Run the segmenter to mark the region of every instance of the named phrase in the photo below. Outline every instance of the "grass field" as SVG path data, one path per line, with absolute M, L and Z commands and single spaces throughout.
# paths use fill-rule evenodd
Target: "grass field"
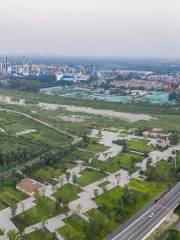
M 118 225 L 118 224 L 107 217 L 107 216 L 97 209 L 93 209 L 91 210 L 87 212 L 86 211 L 86 215 L 96 223 L 96 224 L 100 224 L 102 227 L 103 230 L 100 234 L 99 232 L 100 238 L 101 239 L 102 239 L 115 229 Z
M 177 131 L 180 127 L 180 109 L 176 106 L 158 105 L 153 105 L 145 103 L 140 103 L 122 104 L 103 101 L 97 100 L 89 100 L 83 101 L 80 99 L 68 98 L 50 95 L 35 93 L 30 93 L 22 91 L 13 90 L 5 89 L 0 89 L 0 93 L 1 95 L 18 97 L 23 98 L 26 96 L 26 98 L 35 102 L 35 103 L 39 101 L 43 102 L 54 103 L 61 103 L 69 105 L 73 105 L 80 106 L 91 107 L 99 109 L 106 109 L 123 112 L 136 113 L 134 114 L 141 113 L 148 113 L 153 115 L 154 119 L 147 121 L 142 121 L 136 122 L 136 128 L 141 127 L 147 129 L 151 129 L 156 127 L 165 130 L 173 130 Z M 134 123 L 129 122 L 118 119 L 118 122 L 116 118 L 111 119 L 100 117 L 94 116 L 94 122 L 99 123 L 105 127 L 123 127 L 134 128 Z M 69 129 L 76 132 L 76 128 L 80 135 L 86 129 L 90 122 L 86 121 L 81 122 L 83 123 L 67 123 L 62 127 Z
M 56 207 L 54 202 L 45 197 L 38 197 L 37 205 L 34 207 L 16 216 L 12 219 L 14 223 L 20 230 L 24 229 L 24 227 L 30 226 L 40 222 L 64 212 L 65 210 L 64 208 Z
M 99 205 L 105 205 L 108 209 L 112 210 L 116 204 L 116 202 L 120 199 L 123 194 L 123 189 L 119 187 L 116 187 L 111 190 L 106 192 L 98 197 L 96 200 Z
M 9 187 L 5 187 L 0 193 L 0 209 L 2 209 L 12 205 L 14 205 L 20 202 L 26 198 L 27 197 L 23 194 L 19 192 L 13 188 Z
M 105 146 L 101 144 L 95 143 L 89 143 L 86 148 L 85 146 L 84 149 L 91 152 L 98 153 L 106 151 L 108 148 Z
M 99 187 L 103 188 L 109 184 L 111 182 L 107 181 L 106 181 L 102 182 L 102 183 L 98 185 Z
M 154 150 L 156 149 L 151 145 L 148 145 L 148 141 L 144 140 L 126 140 L 126 142 L 128 149 L 144 153 L 148 153 L 153 151 Z
M 147 182 L 136 179 L 132 179 L 134 180 L 131 180 L 129 184 L 127 185 L 139 192 L 144 193 L 148 193 L 148 194 L 150 198 L 153 198 L 159 194 L 159 193 L 167 188 L 167 185 L 162 183 L 154 182 L 153 181 Z
M 98 180 L 103 178 L 104 177 L 105 177 L 104 173 L 100 172 L 101 171 L 97 171 L 90 169 L 86 169 L 80 173 L 81 175 L 81 177 L 77 178 L 76 183 L 82 186 L 85 186 L 90 184 Z
M 72 216 L 67 218 L 65 221 L 66 225 L 58 229 L 58 232 L 62 235 L 65 240 L 84 240 L 86 239 L 84 235 L 84 231 L 87 226 L 88 226 L 88 222 L 87 222 L 79 217 L 78 215 L 72 215 Z
M 113 173 L 117 171 L 122 168 L 123 169 L 127 170 L 131 173 L 136 171 L 139 168 L 135 166 L 136 163 L 142 161 L 144 157 L 138 154 L 132 153 L 120 153 L 120 154 L 113 158 L 111 158 L 104 162 L 103 161 L 99 161 L 97 160 L 93 161 L 92 165 L 97 168 L 108 172 Z
M 147 175 L 148 175 L 150 179 L 153 179 L 155 181 L 171 185 L 173 183 L 177 182 L 177 179 L 175 179 L 179 176 L 176 176 L 176 173 L 174 165 L 174 161 L 172 162 L 165 161 L 161 161 L 159 162 L 158 162 L 155 168 L 151 168 L 147 169 L 146 174 Z
M 17 114 L 3 111 L 0 111 L 0 119 L 1 119 L 0 123 L 0 127 L 2 127 L 7 133 L 11 135 L 15 135 L 18 132 L 30 129 L 34 129 L 38 131 L 35 133 L 28 134 L 23 136 L 23 139 L 25 139 L 43 143 L 45 144 L 54 145 L 56 146 L 63 145 L 72 141 L 72 139 L 60 133 L 34 121 L 25 117 L 18 115 Z
M 69 153 L 65 156 L 63 158 L 64 161 L 75 161 L 80 160 L 85 162 L 89 162 L 89 159 L 93 157 L 94 155 L 94 153 L 86 152 L 87 151 L 82 151 L 79 149 L 75 149 L 75 150 Z
M 153 105 L 145 103 L 141 103 L 121 104 L 112 102 L 108 102 L 100 100 L 90 100 L 82 101 L 82 99 L 78 99 L 72 98 L 61 97 L 57 95 L 49 95 L 45 94 L 33 93 L 15 90 L 9 89 L 5 89 L 1 88 L 0 91 L 1 95 L 18 97 L 23 98 L 26 96 L 26 99 L 28 99 L 32 100 L 36 102 L 39 101 L 51 103 L 61 103 L 71 105 L 73 101 L 73 105 L 80 106 L 93 107 L 99 109 L 108 109 L 118 111 L 130 112 L 135 113 L 164 113 L 168 113 L 172 114 L 179 113 L 179 109 L 175 106 L 169 106 L 167 110 L 167 105 Z
M 67 184 L 65 185 L 61 188 L 57 189 L 57 193 L 56 191 L 54 195 L 57 199 L 61 199 L 62 201 L 69 202 L 76 199 L 78 197 L 77 194 L 81 192 L 81 190 L 78 186 L 70 184 Z
M 24 236 L 23 237 L 24 240 L 53 240 L 53 236 L 45 229 L 40 229 L 42 230 L 38 230 Z

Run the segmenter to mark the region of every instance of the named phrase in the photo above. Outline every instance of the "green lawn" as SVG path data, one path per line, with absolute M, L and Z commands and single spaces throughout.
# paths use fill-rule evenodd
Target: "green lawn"
M 172 162 L 165 161 L 161 161 L 159 162 L 158 162 L 155 168 L 153 167 L 148 168 L 146 172 L 146 175 L 150 178 L 148 179 L 160 182 L 167 184 L 171 184 L 177 182 L 178 178 L 178 176 L 175 170 L 174 165 L 174 161 Z
M 83 236 L 82 236 L 70 225 L 66 224 L 66 225 L 58 229 L 59 234 L 63 236 L 64 240 L 82 240 L 84 239 Z
M 156 149 L 151 145 L 148 145 L 148 141 L 144 140 L 126 140 L 126 142 L 128 149 L 144 153 L 148 153 L 153 151 L 154 150 Z
M 84 231 L 88 225 L 88 222 L 87 222 L 81 218 L 77 215 L 73 214 L 75 215 L 73 215 L 69 217 L 65 220 L 66 225 L 63 227 L 58 229 L 58 232 L 63 236 L 65 240 L 76 240 L 76 239 L 80 240 L 84 239 L 85 240 Z
M 62 199 L 64 201 L 69 202 L 76 199 L 77 198 L 78 198 L 77 194 L 81 192 L 81 190 L 78 186 L 70 184 L 67 184 L 65 185 L 61 188 L 58 189 L 57 192 L 55 192 L 54 196 L 58 199 Z
M 129 171 L 131 173 L 135 172 L 135 171 L 139 168 L 135 166 L 136 163 L 142 161 L 144 157 L 138 154 L 132 153 L 128 153 L 128 152 L 126 153 L 121 153 L 115 157 L 111 158 L 106 161 L 100 161 L 96 160 L 92 162 L 92 166 L 97 167 L 95 168 L 101 169 L 108 172 L 113 173 L 121 169 L 125 169 Z
M 14 135 L 18 132 L 23 131 L 29 129 L 35 129 L 38 131 L 37 132 L 24 135 L 24 136 L 21 137 L 30 141 L 38 142 L 46 144 L 48 144 L 51 146 L 58 146 L 67 144 L 72 142 L 72 139 L 65 135 L 41 124 L 35 121 L 20 115 L 13 113 L 8 113 L 4 111 L 0 111 L 0 120 L 2 115 L 2 119 L 0 123 L 1 127 L 10 135 Z M 14 110 L 18 110 L 19 107 L 21 112 L 21 106 L 14 106 L 16 107 L 11 106 Z M 28 111 L 27 114 L 31 115 Z M 23 113 L 23 109 L 22 107 L 22 111 Z
M 123 193 L 123 189 L 119 187 L 116 187 L 111 190 L 106 192 L 98 197 L 96 200 L 99 205 L 104 205 L 111 210 L 115 206 L 117 201 L 122 197 Z
M 141 192 L 142 193 L 147 193 L 151 199 L 152 198 L 153 198 L 159 194 L 159 193 L 167 188 L 167 185 L 165 184 L 152 181 L 148 182 L 142 181 L 137 179 L 133 179 L 133 181 L 132 179 L 128 185 L 129 186 L 137 191 Z
M 106 181 L 102 182 L 102 183 L 98 185 L 99 187 L 103 188 L 109 184 L 111 182 L 107 181 Z
M 8 207 L 8 206 L 18 204 L 16 203 L 20 202 L 26 198 L 26 196 L 15 189 L 11 187 L 4 187 L 3 191 L 0 192 L 0 209 L 2 209 Z
M 87 162 L 89 162 L 89 158 L 90 159 L 96 154 L 89 152 L 83 151 L 79 149 L 75 149 L 75 150 L 69 153 L 65 156 L 63 156 L 63 160 L 66 161 L 72 161 L 81 160 Z
M 90 211 L 86 212 L 86 215 L 91 219 L 97 224 L 101 224 L 103 231 L 100 233 L 99 233 L 101 237 L 101 239 L 103 238 L 113 231 L 118 225 L 118 224 L 107 217 L 107 216 L 97 209 L 91 209 Z
M 30 226 L 40 222 L 64 212 L 66 209 L 60 207 L 56 207 L 55 203 L 49 199 L 45 197 L 38 197 L 37 204 L 36 206 L 28 210 L 21 214 L 16 216 L 12 219 L 14 223 L 20 230 L 23 229 L 24 229 L 24 227 Z
M 53 238 L 52 234 L 51 234 L 45 229 L 40 229 L 42 230 L 38 230 L 28 234 L 24 236 L 23 237 L 24 240 L 53 240 Z
M 100 172 L 101 171 L 97 171 L 90 169 L 86 169 L 79 174 L 82 176 L 76 179 L 76 183 L 82 186 L 85 186 L 90 184 L 98 180 L 103 178 L 104 177 L 105 177 L 104 173 Z
M 90 143 L 85 147 L 84 148 L 85 150 L 90 151 L 96 153 L 98 153 L 106 151 L 106 150 L 109 148 L 101 144 L 95 143 Z

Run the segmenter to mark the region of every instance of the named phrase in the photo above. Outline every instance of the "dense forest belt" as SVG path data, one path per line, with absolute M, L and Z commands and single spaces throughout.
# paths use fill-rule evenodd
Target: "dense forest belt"
M 39 155 L 40 156 L 35 157 L 28 161 L 24 163 L 17 164 L 12 167 L 12 166 L 8 169 L 4 169 L 0 170 L 0 178 L 2 178 L 6 177 L 11 176 L 12 173 L 14 173 L 14 171 L 21 171 L 26 167 L 31 167 L 32 165 L 40 163 L 44 161 L 44 157 L 47 153 L 49 155 L 56 156 L 59 152 L 59 150 L 57 149 L 53 149 L 51 150 L 50 150 Z
M 4 111 L 20 115 L 28 118 L 33 120 L 34 121 L 35 121 L 40 124 L 44 125 L 44 126 L 49 128 L 53 130 L 69 137 L 73 139 L 73 140 L 72 144 L 74 145 L 79 143 L 79 138 L 76 136 L 71 134 L 66 131 L 58 129 L 43 121 L 33 117 L 29 115 L 18 111 L 7 109 L 0 109 L 0 111 Z
M 97 109 L 110 110 L 116 111 L 119 112 L 140 113 L 153 114 L 180 114 L 180 106 L 178 105 L 154 105 L 146 103 L 120 103 L 108 102 L 100 100 L 86 100 L 71 98 L 63 97 L 56 95 L 50 95 L 37 93 L 33 93 L 22 91 L 4 89 L 0 89 L 0 95 L 13 97 L 17 97 L 31 100 L 35 102 L 35 103 L 39 102 L 43 102 L 61 104 L 78 106 L 85 107 L 89 107 Z

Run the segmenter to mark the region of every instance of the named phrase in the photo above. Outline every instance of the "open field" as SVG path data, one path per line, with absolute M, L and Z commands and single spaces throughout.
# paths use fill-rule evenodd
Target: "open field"
M 116 203 L 121 197 L 123 194 L 123 189 L 119 187 L 116 187 L 111 190 L 106 192 L 97 198 L 96 200 L 99 205 L 105 205 L 108 209 L 112 210 L 114 207 Z
M 158 162 L 155 168 L 153 167 L 148 168 L 146 172 L 146 174 L 149 178 L 151 180 L 158 182 L 164 183 L 170 185 L 177 182 L 178 176 L 178 171 L 175 170 L 174 162 L 161 161 L 159 162 Z
M 144 153 L 148 153 L 153 151 L 154 150 L 156 149 L 151 145 L 148 145 L 148 141 L 144 140 L 126 140 L 126 142 L 128 149 L 135 151 L 141 152 Z
M 102 173 L 103 172 L 93 170 L 91 169 L 87 169 L 85 170 L 80 173 L 81 175 L 81 177 L 77 178 L 76 183 L 82 186 L 85 186 L 90 184 L 106 176 Z
M 62 187 L 58 189 L 57 190 L 54 194 L 54 197 L 55 195 L 56 199 L 58 199 L 63 202 L 69 202 L 76 199 L 77 198 L 78 198 L 77 194 L 81 192 L 81 190 L 78 186 L 70 184 L 67 184 Z
M 94 155 L 95 154 L 90 152 L 79 150 L 81 149 L 75 149 L 64 156 L 62 157 L 63 161 L 69 161 L 71 162 L 79 160 L 86 162 L 89 162 L 89 159 L 93 157 Z
M 108 172 L 113 173 L 121 169 L 121 168 L 129 171 L 132 173 L 136 171 L 139 168 L 135 166 L 136 163 L 142 161 L 143 159 L 143 157 L 141 155 L 133 153 L 121 153 L 115 157 L 111 158 L 106 161 L 99 161 L 97 160 L 93 161 L 92 166 L 97 167 L 95 168 L 101 169 Z
M 72 216 L 67 218 L 65 221 L 66 225 L 58 229 L 58 232 L 63 236 L 65 240 L 77 240 L 75 239 L 81 240 L 86 239 L 84 234 L 84 230 L 87 228 L 88 224 L 89 223 L 79 217 L 78 215 L 72 215 Z
M 108 109 L 118 111 L 137 113 L 167 113 L 173 114 L 177 113 L 178 114 L 180 110 L 175 106 L 168 106 L 168 110 L 166 105 L 153 105 L 145 103 L 141 103 L 135 104 L 137 103 L 122 104 L 110 102 L 108 102 L 100 100 L 89 100 L 83 101 L 80 99 L 62 97 L 55 95 L 50 95 L 35 93 L 26 92 L 15 90 L 11 90 L 0 88 L 0 93 L 1 95 L 18 97 L 20 98 L 24 98 L 32 100 L 35 102 L 42 101 L 42 102 L 55 103 L 71 105 L 73 101 L 73 105 L 78 106 L 82 106 L 91 107 L 99 109 Z
M 85 150 L 91 152 L 98 153 L 106 151 L 106 150 L 109 148 L 101 144 L 95 143 L 90 143 L 85 147 L 82 148 Z
M 21 111 L 45 121 L 49 123 L 58 129 L 67 131 L 70 133 L 80 136 L 82 136 L 83 133 L 88 131 L 91 124 L 97 124 L 105 128 L 120 128 L 129 129 L 134 128 L 134 123 L 129 122 L 122 119 L 114 118 L 109 118 L 96 115 L 80 113 L 75 111 L 73 114 L 77 114 L 79 115 L 86 116 L 82 122 L 65 122 L 57 117 L 62 114 L 67 116 L 72 115 L 72 112 L 66 110 L 62 108 L 54 110 L 50 110 L 42 109 L 37 106 L 28 105 L 20 106 L 10 105 L 6 104 L 4 108 L 9 108 Z M 178 108 L 172 108 L 173 114 L 172 112 L 168 114 L 168 110 L 172 107 L 159 106 L 160 109 L 154 112 L 153 115 L 154 118 L 148 121 L 140 121 L 136 122 L 136 128 L 144 129 L 161 128 L 165 131 L 173 130 L 174 131 L 179 131 L 180 127 L 180 114 L 178 114 Z M 126 108 L 126 104 L 117 105 L 125 108 L 123 111 L 127 111 L 129 104 Z M 133 108 L 138 109 L 142 106 L 138 104 Z M 147 114 L 148 112 L 148 106 L 147 108 Z
M 159 194 L 159 193 L 167 188 L 167 185 L 162 183 L 154 182 L 153 181 L 147 182 L 136 179 L 134 179 L 127 185 L 139 192 L 148 194 L 150 198 L 153 198 Z
M 107 235 L 115 229 L 118 225 L 118 224 L 110 219 L 104 214 L 97 209 L 93 209 L 91 210 L 87 212 L 86 211 L 86 215 L 98 225 L 99 224 L 101 225 L 103 229 L 102 233 L 99 233 L 100 237 L 100 239 L 101 239 Z
M 14 205 L 23 200 L 27 197 L 26 196 L 18 191 L 10 187 L 5 187 L 0 193 L 0 201 L 4 204 L 8 206 Z M 1 203 L 0 205 L 1 207 Z

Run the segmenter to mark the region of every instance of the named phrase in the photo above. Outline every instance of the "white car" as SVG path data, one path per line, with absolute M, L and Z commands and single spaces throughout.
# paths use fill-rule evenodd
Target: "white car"
M 152 213 L 148 216 L 151 218 L 156 214 Z

